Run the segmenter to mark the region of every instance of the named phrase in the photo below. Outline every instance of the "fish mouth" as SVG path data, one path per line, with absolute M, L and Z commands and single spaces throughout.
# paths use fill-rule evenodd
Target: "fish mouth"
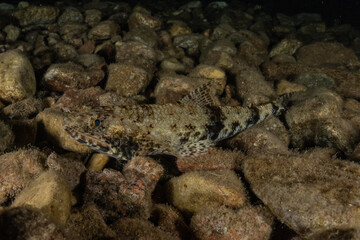
M 67 133 L 73 138 L 80 143 L 83 144 L 96 151 L 115 158 L 119 158 L 118 152 L 117 149 L 107 142 L 106 139 L 99 137 L 95 137 L 90 134 L 86 133 L 75 127 L 70 127 L 68 126 L 64 128 Z

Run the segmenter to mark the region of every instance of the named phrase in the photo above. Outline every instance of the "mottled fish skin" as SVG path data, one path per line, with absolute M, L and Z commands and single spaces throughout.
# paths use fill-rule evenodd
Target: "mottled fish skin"
M 254 107 L 240 107 L 203 105 L 186 103 L 157 105 L 140 105 L 91 108 L 86 108 L 77 112 L 69 113 L 64 120 L 64 128 L 76 140 L 88 146 L 94 150 L 119 159 L 129 160 L 138 155 L 149 155 L 165 153 L 180 157 L 198 155 L 206 152 L 218 141 L 231 137 L 257 123 L 263 121 L 269 114 L 277 114 L 282 111 L 280 101 Z

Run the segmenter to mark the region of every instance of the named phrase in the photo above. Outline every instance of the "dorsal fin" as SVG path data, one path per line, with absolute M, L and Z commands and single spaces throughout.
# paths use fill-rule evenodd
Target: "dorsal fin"
M 188 104 L 194 104 L 202 106 L 211 106 L 220 105 L 219 101 L 216 96 L 215 93 L 215 88 L 213 83 L 209 82 L 207 82 L 199 87 L 190 92 L 190 93 L 182 98 L 179 102 L 179 103 Z

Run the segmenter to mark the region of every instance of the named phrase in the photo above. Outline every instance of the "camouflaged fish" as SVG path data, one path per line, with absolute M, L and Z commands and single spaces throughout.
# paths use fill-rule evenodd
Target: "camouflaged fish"
M 257 123 L 262 121 L 268 116 L 272 114 L 278 115 L 283 109 L 282 105 L 280 100 L 259 106 L 247 107 L 217 106 L 207 84 L 190 93 L 177 104 L 155 105 L 157 104 L 139 105 L 90 108 L 77 112 L 70 113 L 64 120 L 65 130 L 75 139 L 96 151 L 118 159 L 129 160 L 139 155 L 169 154 L 178 157 L 194 156 L 206 153 L 209 149 L 213 148 L 215 143 L 224 139 L 229 138 Z

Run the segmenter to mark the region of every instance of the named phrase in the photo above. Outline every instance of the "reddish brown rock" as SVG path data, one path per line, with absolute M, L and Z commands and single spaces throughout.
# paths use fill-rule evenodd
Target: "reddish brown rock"
M 100 105 L 99 100 L 100 96 L 105 92 L 99 87 L 89 87 L 91 88 L 81 89 L 70 89 L 64 92 L 64 94 L 60 97 L 56 103 L 55 107 L 67 111 L 72 111 L 76 110 L 81 106 L 85 106 L 96 107 Z
M 96 204 L 105 220 L 110 219 L 117 218 L 121 216 L 137 217 L 147 219 L 150 215 L 152 201 L 148 198 L 152 194 L 147 192 L 146 184 L 140 180 L 128 181 L 120 172 L 110 169 L 105 169 L 101 172 L 95 171 L 88 171 L 86 174 L 86 186 L 84 196 L 84 200 L 89 203 L 93 202 Z
M 151 194 L 155 187 L 155 186 L 162 176 L 164 172 L 164 168 L 158 163 L 148 157 L 139 156 L 134 158 L 127 163 L 124 167 L 122 172 L 128 181 L 134 181 L 141 180 L 146 186 L 147 192 Z
M 54 91 L 58 91 L 63 92 L 69 89 L 81 89 L 88 88 L 94 86 L 103 79 L 105 75 L 103 71 L 99 69 L 94 69 L 96 68 L 86 70 L 81 66 L 74 63 L 68 62 L 70 63 L 58 64 L 54 64 L 49 67 L 44 76 L 44 81 L 49 88 Z

